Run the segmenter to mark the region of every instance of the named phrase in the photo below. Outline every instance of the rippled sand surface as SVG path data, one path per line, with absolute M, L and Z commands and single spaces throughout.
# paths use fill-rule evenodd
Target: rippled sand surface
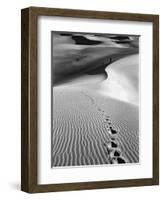
M 52 143 L 53 147 L 52 152 L 52 166 L 69 166 L 90 165 L 111 164 L 117 163 L 117 158 L 121 158 L 127 163 L 135 163 L 139 161 L 139 134 L 138 129 L 139 125 L 138 118 L 138 107 L 125 102 L 119 101 L 106 96 L 99 95 L 86 89 L 79 89 L 72 87 L 61 86 L 53 89 L 54 98 L 53 107 L 53 116 L 54 114 L 53 124 Z M 117 151 L 118 153 L 118 157 L 114 155 Z M 111 130 L 115 131 L 114 135 Z

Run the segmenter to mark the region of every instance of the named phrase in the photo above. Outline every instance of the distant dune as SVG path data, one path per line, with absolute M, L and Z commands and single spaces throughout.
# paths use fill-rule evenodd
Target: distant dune
M 113 164 L 138 163 L 139 161 L 139 79 L 138 67 L 139 63 L 139 36 L 121 35 L 111 34 L 60 32 L 52 32 L 52 71 L 53 99 L 52 103 L 53 111 L 52 115 L 53 117 L 52 121 L 53 125 L 52 136 L 52 167 L 70 166 Z
M 138 53 L 139 50 L 137 45 L 138 43 L 138 37 L 121 36 L 113 35 L 103 35 L 99 36 L 94 34 L 64 33 L 57 32 L 53 32 L 52 45 L 53 43 L 52 56 L 52 65 L 53 85 L 56 85 L 64 83 L 75 77 L 79 77 L 86 74 L 102 74 L 106 75 L 105 69 L 107 65 L 119 59 L 132 54 Z

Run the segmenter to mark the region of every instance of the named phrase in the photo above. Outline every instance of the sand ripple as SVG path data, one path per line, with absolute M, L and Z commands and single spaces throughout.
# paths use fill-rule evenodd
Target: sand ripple
M 52 166 L 68 166 L 91 165 L 126 163 L 134 163 L 139 162 L 139 133 L 138 126 L 139 128 L 138 119 L 138 107 L 107 97 L 100 96 L 85 89 L 81 90 L 71 87 L 62 86 L 62 87 L 53 87 L 53 121 L 52 144 Z

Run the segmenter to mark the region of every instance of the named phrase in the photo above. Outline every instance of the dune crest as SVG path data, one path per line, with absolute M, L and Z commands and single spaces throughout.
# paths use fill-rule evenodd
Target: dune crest
M 108 75 L 107 79 L 102 82 L 99 92 L 104 95 L 109 96 L 118 100 L 124 101 L 137 106 L 139 105 L 139 93 L 138 78 L 139 74 L 138 69 L 139 56 L 136 54 L 137 55 L 132 55 L 121 59 L 109 65 L 106 69 L 107 75 Z
M 120 165 L 130 163 L 139 163 L 139 88 L 138 83 L 139 73 L 138 68 L 139 54 L 139 36 L 108 34 L 88 33 L 53 32 L 52 36 L 52 83 L 53 87 L 52 92 L 52 128 L 52 143 L 51 166 L 54 167 L 94 165 Z

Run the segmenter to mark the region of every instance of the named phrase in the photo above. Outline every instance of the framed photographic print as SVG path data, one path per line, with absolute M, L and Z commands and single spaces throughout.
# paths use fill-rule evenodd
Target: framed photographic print
M 21 45 L 22 51 L 21 58 L 22 62 L 21 83 L 22 104 L 21 141 L 21 190 L 31 193 L 91 189 L 137 186 L 158 185 L 159 181 L 159 19 L 159 15 L 76 10 L 49 8 L 30 7 L 21 10 Z

